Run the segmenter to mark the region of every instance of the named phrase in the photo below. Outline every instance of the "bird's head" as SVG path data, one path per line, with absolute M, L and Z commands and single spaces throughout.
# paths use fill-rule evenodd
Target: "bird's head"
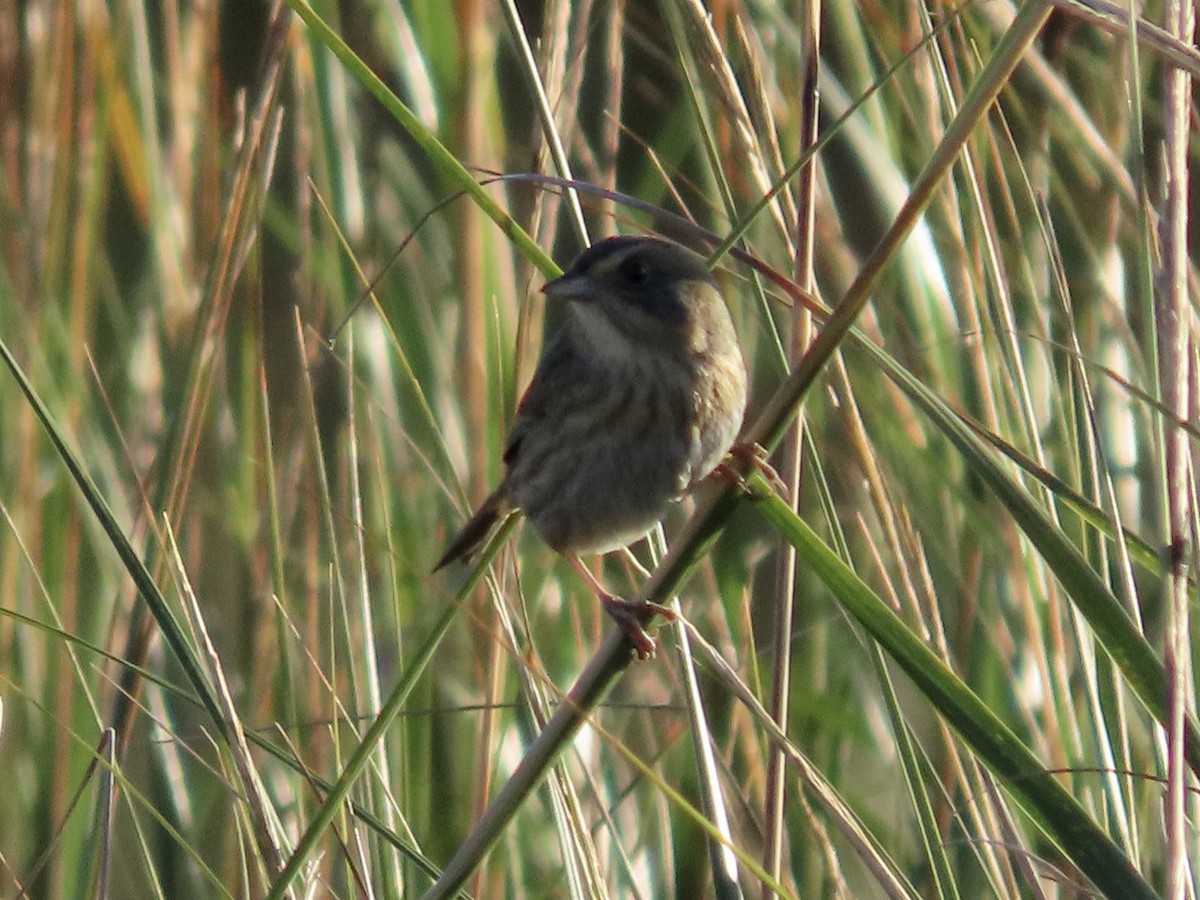
M 695 338 L 710 339 L 717 333 L 733 332 L 715 280 L 703 257 L 677 244 L 656 237 L 615 237 L 597 242 L 582 253 L 562 276 L 547 283 L 543 290 L 549 298 L 572 301 L 583 324 L 596 338 L 607 327 L 634 344 L 676 343 L 681 347 L 695 345 Z

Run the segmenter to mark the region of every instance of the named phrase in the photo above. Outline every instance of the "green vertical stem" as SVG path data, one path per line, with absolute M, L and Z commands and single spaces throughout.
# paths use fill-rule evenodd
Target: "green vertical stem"
M 1188 562 L 1193 547 L 1190 438 L 1176 423 L 1190 419 L 1190 384 L 1195 375 L 1189 338 L 1191 313 L 1188 292 L 1188 154 L 1191 78 L 1185 71 L 1169 66 L 1164 73 L 1164 155 L 1166 166 L 1166 202 L 1163 219 L 1163 263 L 1156 282 L 1156 326 L 1160 333 L 1160 380 L 1163 404 L 1169 415 L 1162 421 L 1168 545 L 1166 646 L 1164 656 L 1167 684 L 1167 783 L 1165 817 L 1167 845 L 1166 898 L 1182 900 L 1190 893 L 1188 850 L 1191 842 L 1186 805 L 1188 767 L 1185 755 L 1185 739 L 1188 714 L 1191 709 L 1188 586 Z M 1190 46 L 1194 29 L 1194 10 L 1190 0 L 1167 0 L 1164 16 L 1167 30 L 1180 41 Z
M 818 138 L 821 13 L 821 0 L 806 0 L 799 6 L 803 64 L 799 156 L 808 157 L 797 174 L 797 211 L 794 280 L 804 292 L 815 293 L 814 257 L 816 146 Z M 774 667 L 769 712 L 783 733 L 788 733 L 791 690 L 792 644 L 797 555 L 794 546 L 785 543 L 778 561 L 774 637 Z M 777 882 L 781 877 L 786 832 L 785 823 L 786 759 L 782 748 L 775 747 L 768 757 L 765 796 L 765 842 L 763 867 Z M 793 510 L 799 511 L 802 473 L 803 421 L 800 417 L 781 445 L 777 468 L 787 488 L 787 499 Z M 797 303 L 793 308 L 789 351 L 789 365 L 802 357 L 811 339 L 812 317 L 807 308 Z M 763 884 L 762 900 L 770 900 L 771 889 Z

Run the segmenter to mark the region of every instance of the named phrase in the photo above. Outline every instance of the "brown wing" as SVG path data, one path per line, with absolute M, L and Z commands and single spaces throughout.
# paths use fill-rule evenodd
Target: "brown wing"
M 564 399 L 577 394 L 579 385 L 594 376 L 586 360 L 579 352 L 569 321 L 557 333 L 545 350 L 529 386 L 519 403 L 503 456 L 504 463 L 511 469 L 526 435 L 540 427 L 555 428 L 554 419 L 564 416 Z M 506 478 L 472 516 L 452 541 L 435 567 L 436 571 L 456 560 L 467 558 L 479 549 L 497 523 L 513 510 Z
M 565 399 L 578 393 L 579 386 L 595 376 L 585 356 L 580 352 L 572 324 L 569 320 L 560 329 L 544 351 L 530 384 L 519 403 L 503 456 L 504 463 L 511 468 L 515 462 L 523 439 L 530 431 L 554 418 L 563 416 Z

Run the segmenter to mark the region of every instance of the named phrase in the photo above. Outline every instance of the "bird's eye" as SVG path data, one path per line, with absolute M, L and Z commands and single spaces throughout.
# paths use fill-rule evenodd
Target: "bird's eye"
M 621 265 L 621 272 L 624 279 L 628 284 L 635 285 L 640 285 L 645 283 L 649 276 L 649 270 L 645 262 L 638 258 L 630 258 Z

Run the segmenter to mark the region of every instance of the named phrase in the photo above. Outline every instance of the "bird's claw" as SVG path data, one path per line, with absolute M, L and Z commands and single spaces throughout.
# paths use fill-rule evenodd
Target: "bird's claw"
M 648 601 L 632 601 L 606 593 L 600 597 L 604 609 L 614 621 L 622 633 L 632 646 L 639 660 L 645 661 L 654 657 L 657 645 L 655 641 L 646 631 L 644 625 L 652 616 L 659 615 L 672 622 L 677 617 L 673 610 L 660 604 Z
M 739 442 L 731 447 L 727 458 L 741 462 L 743 466 L 754 466 L 778 493 L 786 493 L 786 486 L 776 470 L 769 464 L 767 450 L 755 442 Z M 712 476 L 718 479 L 737 486 L 752 500 L 762 499 L 749 485 L 744 475 L 730 461 L 723 461 L 714 468 Z

